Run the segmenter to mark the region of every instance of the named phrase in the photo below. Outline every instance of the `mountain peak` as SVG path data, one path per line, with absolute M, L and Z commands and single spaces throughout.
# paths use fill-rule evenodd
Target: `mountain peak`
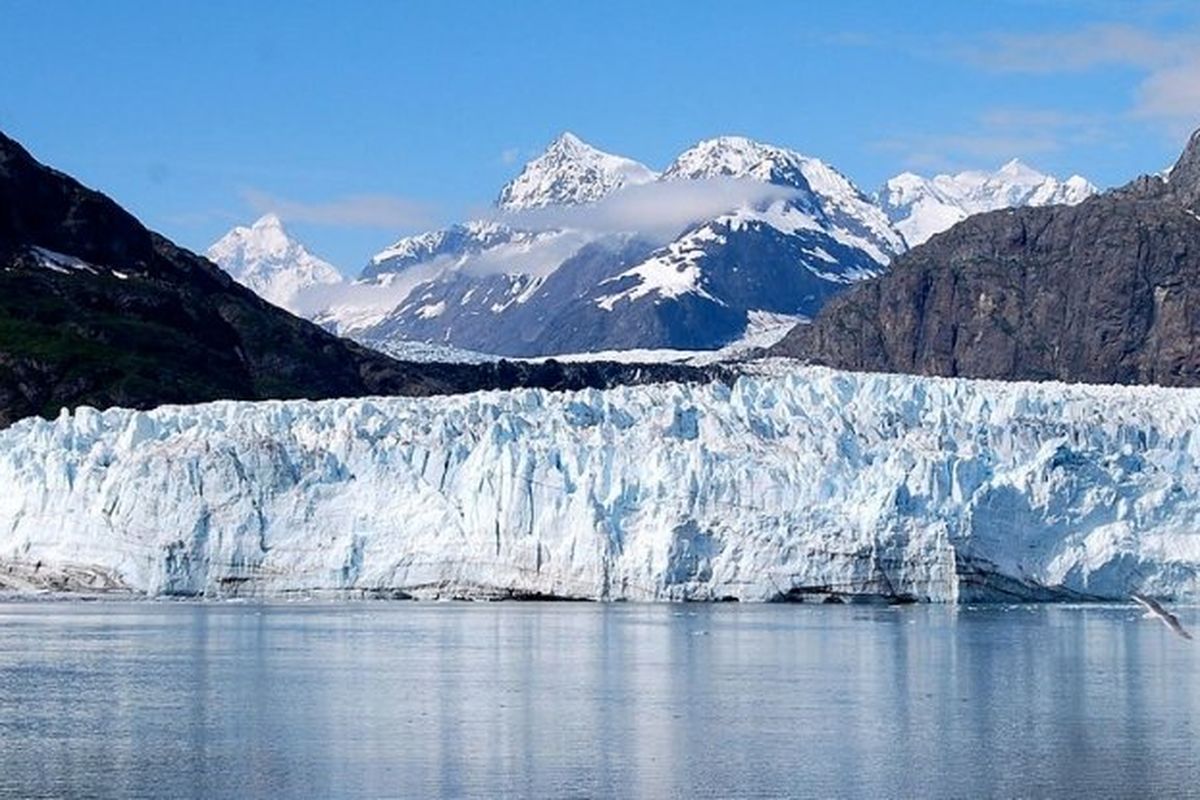
M 268 212 L 255 221 L 251 226 L 251 230 L 283 230 L 283 223 L 279 216 L 272 212 Z
M 993 181 L 1017 183 L 1023 185 L 1035 184 L 1044 182 L 1050 177 L 1017 158 L 1013 158 L 1004 164 L 991 175 Z
M 214 257 L 211 253 L 216 252 L 227 259 L 227 252 L 234 251 L 253 253 L 253 258 L 260 258 L 264 256 L 282 257 L 290 250 L 301 246 L 290 237 L 283 226 L 282 220 L 275 213 L 267 213 L 260 217 L 249 226 L 236 226 L 210 248 L 209 259 L 223 266 L 222 257 Z
M 666 180 L 701 180 L 721 177 L 750 178 L 767 182 L 785 184 L 807 189 L 801 176 L 801 167 L 811 159 L 791 150 L 759 142 L 743 136 L 726 135 L 700 141 L 678 156 L 662 175 Z
M 998 172 L 1003 173 L 1016 173 L 1024 171 L 1037 171 L 1018 158 L 1014 157 L 1008 161 L 999 168 Z
M 573 133 L 569 131 L 563 131 L 551 144 L 547 150 L 573 151 L 596 150 L 589 145 Z
M 250 226 L 237 226 L 207 249 L 206 256 L 238 281 L 274 304 L 293 310 L 296 297 L 302 290 L 318 284 L 332 284 L 342 281 L 340 272 L 330 264 L 314 256 L 299 242 L 288 235 L 280 218 L 275 213 L 266 213 Z
M 557 137 L 541 155 L 527 163 L 519 175 L 501 190 L 495 205 L 504 210 L 517 210 L 559 205 L 577 205 L 595 202 L 616 189 L 652 181 L 658 176 L 645 165 L 630 159 L 602 151 L 588 144 L 570 132 L 564 132 Z
M 1194 132 L 1179 159 L 1169 173 L 1168 182 L 1174 192 L 1190 207 L 1195 207 L 1200 204 L 1200 129 Z

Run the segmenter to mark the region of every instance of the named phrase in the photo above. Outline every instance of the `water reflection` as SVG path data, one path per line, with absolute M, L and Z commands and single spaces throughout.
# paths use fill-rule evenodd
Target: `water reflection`
M 0 793 L 5 796 L 591 796 L 916 796 L 1177 795 L 1195 793 L 1200 777 L 1200 751 L 1193 729 L 1200 704 L 1197 649 L 1127 608 L 1014 607 L 1006 609 L 488 604 L 211 605 L 160 603 L 16 603 L 0 605 Z M 1180 617 L 1193 626 L 1197 615 L 1189 608 Z

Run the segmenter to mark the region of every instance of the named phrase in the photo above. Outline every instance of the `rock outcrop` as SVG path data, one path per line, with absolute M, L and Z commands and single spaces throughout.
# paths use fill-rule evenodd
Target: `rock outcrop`
M 887 274 L 862 283 L 830 302 L 812 324 L 796 327 L 772 352 L 838 368 L 963 377 L 1186 386 L 1200 385 L 1200 218 L 1195 211 L 1200 195 L 1200 131 L 1166 179 L 1147 177 L 1074 206 L 1010 209 L 972 217 L 897 259 Z

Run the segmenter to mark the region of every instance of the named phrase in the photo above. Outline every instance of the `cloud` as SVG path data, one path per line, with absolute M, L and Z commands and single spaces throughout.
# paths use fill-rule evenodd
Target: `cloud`
M 993 167 L 1014 157 L 1030 159 L 1040 155 L 1064 151 L 1080 145 L 1097 143 L 1108 138 L 1107 119 L 1101 115 L 1068 113 L 1052 109 L 999 107 L 985 110 L 960 131 L 921 133 L 891 138 L 873 143 L 877 149 L 902 153 L 904 167 L 911 169 L 953 171 L 972 168 Z
M 1134 110 L 1136 116 L 1167 120 L 1174 132 L 1186 132 L 1200 120 L 1200 57 L 1193 57 L 1185 61 L 1153 72 L 1138 88 Z
M 1022 34 L 997 33 L 953 49 L 960 59 L 980 68 L 1003 73 L 1056 74 L 1087 72 L 1103 68 L 1118 68 L 1132 71 L 1141 76 L 1127 111 L 1129 116 L 1158 120 L 1166 125 L 1173 135 L 1200 122 L 1200 32 L 1189 30 L 1164 32 L 1123 24 L 1097 24 L 1065 32 Z
M 795 196 L 795 189 L 748 179 L 723 177 L 696 181 L 659 181 L 621 188 L 594 204 L 522 210 L 511 212 L 492 212 L 489 218 L 516 228 L 537 230 L 566 228 L 597 233 L 635 232 L 650 239 L 671 239 L 693 222 L 715 217 L 741 207 L 758 205 Z
M 1085 71 L 1104 66 L 1124 66 L 1153 68 L 1168 64 L 1195 45 L 1195 41 L 1178 35 L 1165 35 L 1124 24 L 1097 24 L 1066 32 L 1025 34 L 999 33 L 991 34 L 958 49 L 963 58 L 978 66 L 997 71 L 1047 74 Z
M 297 311 L 304 316 L 319 316 L 332 311 L 339 318 L 357 317 L 359 322 L 380 320 L 388 313 L 415 297 L 414 291 L 425 286 L 459 277 L 482 278 L 490 275 L 517 274 L 539 278 L 548 276 L 585 245 L 599 240 L 596 234 L 575 230 L 552 230 L 512 243 L 498 245 L 481 252 L 467 255 L 441 256 L 409 266 L 398 272 L 385 274 L 375 281 L 363 283 L 349 281 L 333 284 L 319 284 L 302 289 L 292 301 Z
M 513 147 L 507 148 L 502 151 L 499 158 L 501 164 L 506 165 L 511 165 L 517 162 L 521 153 L 520 148 Z
M 285 220 L 334 227 L 383 229 L 390 231 L 431 226 L 434 217 L 429 205 L 397 196 L 365 194 L 345 196 L 321 203 L 307 203 L 281 198 L 255 188 L 247 188 L 242 191 L 243 200 L 258 214 L 272 212 Z

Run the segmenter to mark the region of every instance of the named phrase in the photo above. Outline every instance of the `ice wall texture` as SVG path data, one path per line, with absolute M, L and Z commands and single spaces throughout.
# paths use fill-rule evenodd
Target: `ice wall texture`
M 143 411 L 82 409 L 53 421 L 28 419 L 0 432 L 0 583 L 12 587 L 122 587 L 157 595 L 276 595 L 293 591 L 428 597 L 543 596 L 606 599 L 815 599 L 835 595 L 942 601 L 1123 598 L 1132 590 L 1181 598 L 1200 594 L 1200 475 L 1197 470 L 1200 391 L 983 382 L 864 374 L 778 366 L 773 374 L 742 378 L 733 385 L 634 387 L 560 394 L 528 390 L 433 398 L 224 403 Z

